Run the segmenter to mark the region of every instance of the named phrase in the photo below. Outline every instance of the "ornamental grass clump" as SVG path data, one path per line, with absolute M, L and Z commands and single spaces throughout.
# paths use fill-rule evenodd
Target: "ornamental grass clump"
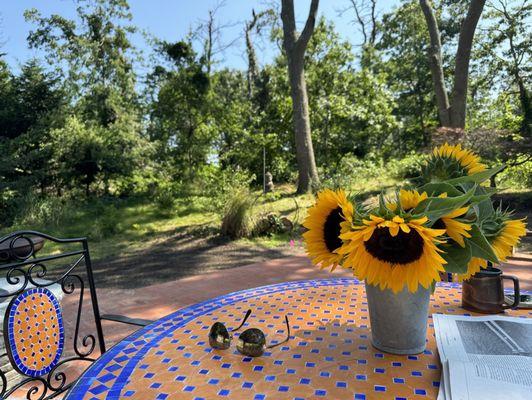
M 364 207 L 341 189 L 335 191 L 325 190 L 318 194 L 316 204 L 311 208 L 303 225 L 308 229 L 304 234 L 308 254 L 315 265 L 335 268 L 339 265 L 353 270 L 355 276 L 383 289 L 391 289 L 395 294 L 407 287 L 410 292 L 416 292 L 420 286 L 427 288 L 440 279 L 439 272 L 448 272 L 456 274 L 460 280 L 466 279 L 487 266 L 488 261 L 494 263 L 505 260 L 526 232 L 525 220 L 511 219 L 511 212 L 494 207 L 491 199 L 494 189 L 487 187 L 484 183 L 502 168 L 488 169 L 476 154 L 457 145 L 446 144 L 434 149 L 423 168 L 415 186 L 399 188 L 393 196 L 380 195 L 378 206 L 371 208 Z
M 236 239 L 250 236 L 253 231 L 254 224 L 252 217 L 252 212 L 254 201 L 253 197 L 247 190 L 241 190 L 233 193 L 232 197 L 228 201 L 222 218 L 221 233 L 233 239 Z

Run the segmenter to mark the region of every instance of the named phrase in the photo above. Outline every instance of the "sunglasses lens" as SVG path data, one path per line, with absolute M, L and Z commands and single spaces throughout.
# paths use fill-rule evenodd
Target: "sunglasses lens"
M 247 356 L 253 357 L 257 357 L 262 356 L 264 352 L 266 347 L 266 339 L 264 333 L 260 330 L 255 328 L 251 328 L 243 332 L 239 337 L 237 343 L 237 350 L 241 353 Z
M 210 346 L 216 349 L 220 349 L 224 350 L 230 348 L 231 338 L 227 329 L 223 324 L 219 322 L 215 322 L 212 326 L 209 332 L 209 342 Z

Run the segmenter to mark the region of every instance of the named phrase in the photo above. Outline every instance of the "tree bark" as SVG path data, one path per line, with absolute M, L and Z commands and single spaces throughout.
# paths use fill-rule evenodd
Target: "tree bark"
M 256 55 L 253 45 L 251 36 L 251 32 L 255 25 L 257 21 L 256 15 L 253 10 L 253 19 L 248 23 L 246 23 L 245 30 L 245 38 L 248 61 L 247 82 L 247 86 L 248 98 L 251 98 L 253 93 L 253 87 L 258 75 L 258 69 Z
M 524 83 L 522 78 L 516 73 L 516 80 L 519 90 L 521 107 L 522 109 L 523 115 L 522 132 L 526 137 L 531 138 L 532 136 L 532 106 L 530 97 L 530 93 L 527 89 Z
M 532 135 L 532 106 L 529 92 L 521 75 L 520 60 L 514 41 L 515 30 L 510 30 L 508 37 L 510 53 L 512 56 L 513 65 L 511 69 L 511 72 L 518 87 L 521 106 L 523 115 L 522 132 L 524 136 L 530 138 Z M 504 17 L 509 21 L 511 21 L 511 17 L 504 7 Z
M 442 62 L 440 33 L 433 9 L 428 0 L 420 0 L 420 5 L 425 17 L 430 36 L 429 61 L 435 92 L 440 122 L 443 127 L 465 129 L 469 65 L 474 34 L 485 4 L 485 0 L 471 0 L 467 14 L 462 23 L 455 60 L 455 66 L 453 88 L 450 101 L 445 83 Z
M 450 121 L 449 102 L 445 82 L 442 63 L 441 46 L 440 33 L 434 12 L 427 0 L 420 0 L 420 5 L 425 17 L 430 38 L 429 56 L 429 63 L 434 87 L 439 118 L 442 126 L 446 127 L 450 126 Z
M 319 0 L 312 0 L 308 17 L 302 32 L 298 35 L 296 29 L 293 0 L 282 0 L 282 7 L 281 16 L 283 24 L 283 43 L 288 63 L 288 72 L 291 91 L 296 151 L 296 157 L 298 165 L 298 193 L 305 193 L 310 191 L 314 185 L 319 184 L 319 179 L 315 161 L 311 132 L 306 84 L 304 73 L 304 57 L 308 42 L 314 30 Z
M 263 11 L 256 14 L 254 10 L 252 10 L 252 18 L 250 21 L 245 23 L 245 40 L 248 59 L 247 84 L 248 98 L 252 98 L 253 93 L 253 89 L 257 81 L 259 73 L 259 68 L 255 50 L 253 44 L 252 36 L 253 32 L 259 33 L 261 26 L 260 20 L 267 16 L 269 11 Z
M 485 0 L 471 0 L 467 14 L 462 23 L 459 38 L 458 46 L 455 61 L 455 67 L 453 89 L 451 97 L 451 127 L 460 128 L 464 129 L 466 118 L 466 109 L 469 67 L 471 54 L 471 50 L 476 27 L 482 13 L 485 4 Z
M 207 71 L 207 75 L 210 77 L 211 73 L 212 61 L 213 37 L 214 17 L 214 11 L 210 10 L 209 13 L 209 18 L 207 24 L 207 37 L 205 45 L 205 51 Z

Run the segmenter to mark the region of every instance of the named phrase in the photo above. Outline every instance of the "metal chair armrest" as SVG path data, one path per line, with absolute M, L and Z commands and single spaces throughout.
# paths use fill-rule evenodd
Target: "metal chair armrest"
M 110 321 L 117 322 L 144 327 L 154 322 L 155 321 L 144 319 L 136 318 L 132 318 L 120 315 L 110 314 L 106 314 L 101 316 L 101 319 Z

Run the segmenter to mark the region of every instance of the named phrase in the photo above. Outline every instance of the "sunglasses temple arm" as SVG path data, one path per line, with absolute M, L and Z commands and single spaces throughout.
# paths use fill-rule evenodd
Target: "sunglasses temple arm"
M 236 328 L 231 330 L 234 332 L 237 331 L 242 328 L 242 327 L 245 323 L 251 314 L 251 309 L 248 309 L 245 316 L 242 321 L 240 325 Z
M 285 320 L 287 328 L 287 338 L 284 340 L 278 343 L 267 346 L 268 349 L 270 349 L 280 345 L 289 341 L 290 339 L 290 327 L 288 317 L 289 316 L 285 315 Z

